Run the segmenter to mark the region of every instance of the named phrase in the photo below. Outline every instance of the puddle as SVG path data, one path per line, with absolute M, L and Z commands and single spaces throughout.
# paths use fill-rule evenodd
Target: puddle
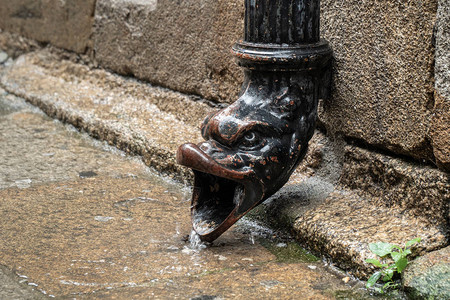
M 192 230 L 189 236 L 188 242 L 188 246 L 190 249 L 197 250 L 201 250 L 207 248 L 207 245 L 203 242 L 201 240 L 199 235 L 193 230 Z
M 292 241 L 282 242 L 284 241 L 276 240 L 258 239 L 262 246 L 264 246 L 268 251 L 276 256 L 277 262 L 286 263 L 313 263 L 321 260 L 319 258 L 309 253 L 304 249 L 297 243 Z
M 7 98 L 13 97 L 13 96 L 4 91 L 0 88 L 0 116 L 5 116 L 12 113 L 19 111 L 28 107 L 28 106 L 25 101 L 10 101 L 5 98 L 9 97 Z

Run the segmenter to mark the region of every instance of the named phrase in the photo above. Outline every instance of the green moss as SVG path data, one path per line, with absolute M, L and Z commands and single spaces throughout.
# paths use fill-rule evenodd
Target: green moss
M 350 289 L 352 290 L 335 291 L 333 295 L 335 299 L 344 300 L 407 300 L 401 291 L 396 290 L 390 291 L 385 294 L 375 294 L 371 293 L 367 290 L 361 289 Z
M 426 271 L 427 272 L 420 273 L 414 270 L 415 271 L 414 276 L 405 288 L 406 292 L 410 299 L 425 299 L 429 300 L 446 299 L 450 299 L 450 264 L 446 263 L 442 263 L 433 266 Z
M 284 244 L 281 248 L 279 245 L 279 241 L 265 240 L 260 240 L 261 245 L 262 245 L 270 252 L 276 256 L 278 262 L 287 263 L 297 263 L 302 262 L 306 263 L 319 261 L 319 258 L 309 253 L 295 242 L 288 242 Z

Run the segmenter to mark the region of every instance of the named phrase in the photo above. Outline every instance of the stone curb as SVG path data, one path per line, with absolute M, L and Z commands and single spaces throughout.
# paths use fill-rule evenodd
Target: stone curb
M 250 216 L 273 227 L 283 229 L 289 228 L 295 237 L 312 252 L 323 256 L 355 277 L 367 279 L 375 272 L 375 268 L 364 261 L 369 258 L 377 258 L 368 249 L 369 243 L 384 242 L 402 245 L 407 241 L 420 236 L 422 240 L 419 246 L 414 248 L 414 256 L 439 249 L 448 245 L 447 239 L 440 226 L 433 225 L 423 217 L 418 217 L 400 208 L 379 206 L 372 199 L 359 196 L 353 191 L 343 189 L 324 181 L 319 177 L 310 177 L 297 184 L 290 183 L 254 211 Z
M 1 83 L 7 91 L 22 97 L 49 115 L 88 133 L 92 136 L 105 141 L 128 153 L 142 156 L 146 164 L 164 174 L 168 174 L 186 183 L 192 176 L 189 170 L 176 164 L 176 149 L 180 143 L 201 140 L 200 131 L 192 124 L 200 124 L 200 117 L 214 110 L 203 103 L 195 103 L 185 95 L 139 83 L 131 79 L 125 79 L 100 70 L 88 71 L 87 67 L 66 61 L 60 61 L 47 51 L 44 50 L 20 57 L 2 76 Z

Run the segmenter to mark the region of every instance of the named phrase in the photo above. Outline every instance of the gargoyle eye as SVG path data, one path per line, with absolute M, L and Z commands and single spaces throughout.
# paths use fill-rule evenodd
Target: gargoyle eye
M 261 139 L 259 134 L 256 132 L 247 132 L 241 139 L 239 145 L 240 147 L 245 148 L 252 148 L 259 145 L 261 143 Z

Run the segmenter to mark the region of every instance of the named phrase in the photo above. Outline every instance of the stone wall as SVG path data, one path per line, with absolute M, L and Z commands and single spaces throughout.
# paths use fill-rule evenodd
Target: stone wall
M 129 74 L 162 86 L 222 102 L 234 102 L 242 80 L 241 71 L 233 62 L 230 52 L 231 47 L 243 31 L 243 1 L 217 0 L 197 0 L 183 1 L 159 0 L 156 5 L 142 2 L 117 0 L 97 0 L 94 37 L 96 57 L 100 64 L 122 74 Z
M 348 138 L 360 140 L 375 147 L 418 159 L 435 162 L 443 168 L 448 168 L 449 157 L 440 153 L 448 148 L 448 140 L 443 140 L 445 111 L 441 108 L 439 116 L 435 118 L 433 29 L 436 17 L 437 1 L 361 1 L 348 1 L 343 5 L 337 1 L 323 0 L 322 5 L 322 36 L 330 41 L 335 54 L 334 89 L 333 97 L 321 110 L 320 119 L 333 134 L 341 134 Z M 236 67 L 229 52 L 231 45 L 241 36 L 243 7 L 241 0 L 225 1 L 158 1 L 157 6 L 136 4 L 128 1 L 98 0 L 94 34 L 96 55 L 101 65 L 123 74 L 131 74 L 156 84 L 221 102 L 231 103 L 236 99 L 242 77 L 241 71 Z
M 320 109 L 320 120 L 330 135 L 339 135 L 372 149 L 383 149 L 392 154 L 411 157 L 417 161 L 435 164 L 443 170 L 450 170 L 449 121 L 450 117 L 449 54 L 449 1 L 396 1 L 392 0 L 350 1 L 322 0 L 322 36 L 331 42 L 335 58 L 333 96 Z M 65 1 L 49 0 L 24 0 L 12 1 L 0 0 L 0 28 L 81 53 L 89 48 L 100 66 L 121 74 L 131 75 L 154 84 L 222 103 L 230 103 L 236 100 L 242 79 L 242 72 L 234 63 L 229 48 L 241 36 L 243 25 L 243 0 L 191 0 L 187 1 L 153 0 L 88 0 Z
M 440 0 L 439 3 L 436 26 L 436 58 L 435 75 L 436 85 L 432 132 L 431 130 L 432 143 L 436 160 L 439 166 L 444 169 L 450 170 L 450 2 L 445 0 Z
M 85 52 L 88 47 L 92 47 L 91 38 L 95 7 L 95 0 L 12 0 L 0 0 L 0 28 L 4 30 L 11 31 L 41 42 L 50 43 L 58 47 L 77 52 Z
M 343 6 L 341 1 L 323 1 L 322 14 L 323 36 L 329 40 L 333 47 L 335 59 L 335 76 L 333 98 L 324 108 L 321 118 L 330 130 L 394 152 L 428 160 L 434 159 L 429 135 L 434 98 L 433 96 L 434 50 L 432 42 L 437 5 L 436 1 L 389 1 L 383 0 L 371 1 L 347 0 Z

